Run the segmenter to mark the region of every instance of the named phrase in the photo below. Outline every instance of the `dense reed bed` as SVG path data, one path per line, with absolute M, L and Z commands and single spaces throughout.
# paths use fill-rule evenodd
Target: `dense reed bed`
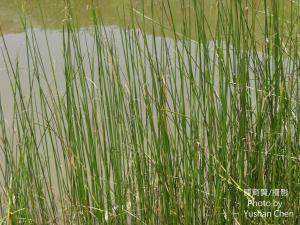
M 44 44 L 47 48 L 47 54 L 41 52 L 35 33 L 23 18 L 27 69 L 21 71 L 18 58 L 13 58 L 3 35 L 2 56 L 6 63 L 7 74 L 10 80 L 14 106 L 12 120 L 8 121 L 1 109 L 1 167 L 0 224 L 184 224 L 299 224 L 299 192 L 300 188 L 299 151 L 300 114 L 299 95 L 299 2 L 295 1 L 230 1 L 219 1 L 214 6 L 214 14 L 208 16 L 204 1 L 181 1 L 180 25 L 174 23 L 178 16 L 173 14 L 171 0 L 160 2 L 158 9 L 155 1 L 141 2 L 141 9 L 134 8 L 118 15 L 126 21 L 121 27 L 105 28 L 95 9 L 92 15 L 94 25 L 83 33 L 77 29 L 68 6 L 61 36 L 62 61 L 58 63 L 52 56 L 52 49 L 48 41 L 48 31 L 45 30 Z M 251 216 L 249 212 L 272 212 L 272 216 Z M 270 202 L 272 206 L 252 206 L 249 202 Z M 283 212 L 289 212 L 288 216 L 273 214 L 278 209 Z M 24 83 L 30 88 L 24 92 Z M 274 202 L 282 204 L 279 208 Z

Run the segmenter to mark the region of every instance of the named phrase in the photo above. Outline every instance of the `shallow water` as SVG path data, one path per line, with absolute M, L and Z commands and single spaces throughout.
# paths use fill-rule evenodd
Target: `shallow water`
M 140 17 L 139 12 L 142 12 L 142 1 L 136 0 L 132 1 L 128 0 L 99 0 L 93 1 L 94 7 L 92 7 L 91 1 L 79 0 L 71 0 L 71 6 L 72 16 L 67 13 L 67 8 L 64 3 L 65 1 L 56 0 L 50 1 L 43 1 L 42 5 L 40 5 L 40 1 L 36 0 L 29 1 L 19 0 L 14 0 L 10 1 L 6 0 L 0 0 L 0 26 L 3 33 L 16 33 L 24 31 L 24 25 L 19 20 L 26 17 L 28 22 L 27 26 L 32 25 L 34 28 L 61 29 L 63 24 L 66 20 L 71 19 L 76 22 L 79 27 L 86 27 L 93 24 L 93 17 L 92 13 L 94 8 L 98 15 L 101 15 L 101 19 L 104 25 L 124 25 L 124 19 L 127 21 L 126 25 L 130 25 L 132 16 Z M 146 0 L 144 3 L 145 15 L 153 17 L 158 21 L 164 21 L 165 19 L 161 17 L 162 7 L 162 0 L 154 1 L 154 5 L 152 6 L 150 0 Z M 171 1 L 175 24 L 178 25 L 182 22 L 182 6 L 180 1 Z M 213 11 L 213 7 L 216 1 L 214 0 L 206 3 L 207 13 Z M 186 7 L 190 7 L 190 3 L 186 3 Z M 155 8 L 154 12 L 151 10 L 151 6 Z M 131 9 L 135 9 L 134 13 Z
M 64 88 L 62 46 L 62 28 L 65 21 L 71 17 L 67 13 L 63 1 L 46 1 L 40 6 L 38 0 L 28 1 L 16 1 L 0 0 L 0 25 L 7 48 L 13 64 L 18 60 L 20 73 L 20 77 L 22 82 L 24 93 L 30 93 L 30 88 L 28 80 L 29 69 L 27 64 L 26 45 L 26 36 L 24 30 L 24 23 L 21 22 L 23 13 L 26 13 L 27 28 L 32 26 L 39 50 L 45 62 L 45 71 L 50 77 L 50 84 L 52 73 L 48 49 L 46 43 L 45 34 L 49 42 L 50 50 L 50 56 L 54 63 L 56 78 L 61 81 L 58 84 L 59 91 L 63 92 Z M 124 24 L 123 18 L 130 22 L 129 18 L 133 15 L 139 18 L 142 10 L 141 1 L 114 0 L 114 1 L 105 0 L 103 1 L 95 1 L 95 8 L 103 20 L 103 29 L 107 29 L 109 36 L 114 37 L 114 44 L 119 53 L 119 61 L 121 69 L 125 71 L 125 60 L 122 54 L 123 49 L 120 32 Z M 73 12 L 72 20 L 75 21 L 80 29 L 79 34 L 82 43 L 86 43 L 88 48 L 84 51 L 91 51 L 93 43 L 93 36 L 92 32 L 93 28 L 92 8 L 91 3 L 83 0 L 73 0 L 71 8 Z M 5 63 L 6 57 L 0 56 L 0 89 L 1 101 L 5 117 L 8 122 L 12 120 L 13 97 L 10 86 L 10 81 Z M 163 42 L 168 45 L 172 55 L 175 51 L 175 46 L 181 49 L 183 44 L 179 40 L 176 44 L 171 34 L 168 38 L 163 38 L 158 35 L 153 36 L 150 29 L 147 31 L 147 24 L 145 28 L 146 37 L 150 43 L 155 40 L 158 50 Z M 182 6 L 179 1 L 171 1 L 172 12 L 174 15 L 175 26 L 180 29 L 182 21 Z M 216 0 L 205 3 L 205 11 L 213 24 L 215 15 L 214 10 L 216 6 Z M 161 1 L 157 1 L 154 6 L 156 15 L 153 14 L 155 21 L 163 21 L 167 23 L 163 16 L 159 15 L 161 8 Z M 193 57 L 196 57 L 201 47 L 196 42 L 192 41 L 191 46 Z M 259 76 L 261 72 L 254 69 L 256 68 L 249 68 L 252 82 L 250 86 L 253 88 L 255 76 Z M 150 17 L 152 13 L 150 1 L 145 1 L 145 15 Z M 294 67 L 295 62 L 286 62 L 285 74 L 290 74 Z M 209 55 L 212 61 L 216 54 L 213 41 L 211 42 Z M 262 10 L 262 5 L 260 0 L 254 2 L 253 6 L 257 11 Z M 216 75 L 214 79 L 216 92 L 218 88 L 219 81 Z M 1 37 L 0 44 L 0 50 L 5 51 L 3 39 Z M 264 57 L 262 53 L 258 53 L 257 60 L 263 61 Z M 233 49 L 231 49 L 229 59 L 234 60 L 233 54 Z M 216 67 L 214 71 L 218 74 L 218 64 L 210 65 Z M 263 13 L 258 13 L 256 19 L 259 21 Z M 187 1 L 185 7 L 188 8 L 192 6 Z M 137 11 L 131 14 L 130 7 Z M 263 34 L 258 31 L 256 36 L 259 37 Z M 194 18 L 191 16 L 191 23 L 195 23 Z M 30 28 L 27 30 L 28 35 L 31 36 Z M 124 8 L 125 15 L 122 14 Z M 196 69 L 196 65 L 191 66 Z

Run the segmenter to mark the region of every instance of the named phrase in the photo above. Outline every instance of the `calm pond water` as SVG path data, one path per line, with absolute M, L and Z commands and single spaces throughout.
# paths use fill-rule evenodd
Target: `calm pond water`
M 33 27 L 38 28 L 57 29 L 61 29 L 64 21 L 68 18 L 64 1 L 59 0 L 45 1 L 40 6 L 40 1 L 36 0 L 27 1 L 21 0 L 15 0 L 11 1 L 7 0 L 0 0 L 0 25 L 3 33 L 15 33 L 24 31 L 23 26 L 20 20 L 21 15 L 26 15 Z M 104 25 L 119 25 L 123 24 L 125 18 L 129 24 L 132 17 L 132 12 L 135 16 L 139 16 L 137 12 L 142 12 L 145 8 L 145 15 L 150 16 L 158 21 L 165 21 L 165 16 L 161 16 L 167 12 L 163 8 L 162 0 L 154 1 L 153 6 L 150 0 L 142 1 L 138 0 L 95 0 L 94 3 L 94 8 L 99 15 L 100 15 Z M 92 11 L 93 13 L 92 1 L 80 0 L 70 0 L 71 4 L 70 8 L 72 12 L 72 18 L 75 20 L 79 27 L 86 27 L 93 24 Z M 183 5 L 177 0 L 170 0 L 173 17 L 175 24 L 179 26 L 182 22 L 182 7 L 187 8 L 191 7 L 188 1 Z M 215 0 L 209 1 L 205 4 L 206 9 L 205 11 L 208 15 L 213 13 L 216 2 Z M 133 13 L 131 9 L 138 10 Z
M 7 45 L 10 56 L 14 60 L 18 57 L 20 69 L 23 73 L 21 78 L 24 82 L 24 91 L 29 88 L 28 83 L 26 87 L 26 62 L 26 48 L 23 18 L 25 13 L 28 28 L 32 26 L 38 41 L 40 51 L 46 62 L 50 62 L 48 56 L 48 52 L 44 30 L 46 29 L 52 57 L 55 61 L 59 76 L 63 76 L 62 71 L 62 34 L 61 30 L 65 21 L 69 18 L 64 1 L 59 0 L 45 1 L 40 6 L 40 1 L 36 0 L 29 1 L 17 0 L 13 1 L 5 0 L 0 0 L 0 27 Z M 137 0 L 132 1 L 126 0 L 99 0 L 94 2 L 95 9 L 102 19 L 103 25 L 115 38 L 116 47 L 121 51 L 122 47 L 119 27 L 124 27 L 130 24 L 130 20 L 133 15 L 137 19 L 141 19 L 141 12 L 145 9 L 146 22 L 149 23 L 149 28 L 146 23 L 146 33 L 149 33 L 148 38 L 153 41 L 152 31 L 151 28 L 152 22 L 150 18 L 155 18 L 155 22 L 160 22 L 166 27 L 170 28 L 170 24 L 168 20 L 170 15 L 164 8 L 163 0 L 155 1 L 152 5 L 150 0 L 144 2 L 142 6 L 143 1 Z M 71 0 L 71 8 L 73 13 L 72 17 L 80 29 L 80 37 L 83 41 L 87 41 L 88 45 L 93 45 L 92 31 L 89 27 L 93 26 L 92 7 L 91 1 L 81 0 Z M 9 79 L 6 68 L 4 59 L 1 55 L 0 60 L 0 90 L 3 108 L 5 114 L 9 118 L 13 103 L 10 88 Z M 182 1 L 174 0 L 170 0 L 171 8 L 175 25 L 179 31 L 182 29 L 183 12 L 190 13 L 190 23 L 193 24 L 196 22 L 191 9 L 192 5 L 187 1 L 182 5 Z M 261 39 L 263 27 L 263 1 L 257 0 L 252 2 L 253 12 L 256 12 L 255 18 L 261 26 L 257 26 L 256 30 L 257 40 Z M 215 24 L 217 0 L 211 1 L 204 1 L 205 13 L 211 24 Z M 167 41 L 170 45 L 172 42 L 172 30 L 168 28 L 170 37 Z M 2 38 L 0 41 L 0 48 L 4 51 L 4 44 Z M 124 66 L 124 58 L 120 55 L 120 64 Z M 46 63 L 46 71 L 51 71 L 50 65 Z M 199 46 L 194 43 L 192 48 L 196 50 Z M 214 54 L 212 50 L 211 59 Z M 193 36 L 193 29 L 190 35 Z M 213 42 L 211 45 L 213 50 Z M 159 35 L 159 28 L 157 32 Z
M 46 71 L 51 72 L 50 64 L 44 31 L 46 29 L 52 57 L 55 61 L 58 76 L 63 77 L 62 68 L 62 28 L 65 22 L 70 17 L 66 14 L 67 9 L 63 1 L 58 0 L 52 1 L 44 1 L 41 6 L 39 1 L 35 0 L 29 1 L 14 1 L 0 0 L 0 27 L 9 52 L 10 56 L 13 61 L 18 58 L 23 85 L 25 93 L 30 91 L 27 76 L 27 62 L 24 26 L 24 15 L 26 15 L 26 23 L 27 29 L 33 26 L 41 54 L 45 59 Z M 108 32 L 114 36 L 116 47 L 121 50 L 122 48 L 120 32 L 118 31 L 118 27 L 124 27 L 124 18 L 129 25 L 133 13 L 138 19 L 141 18 L 142 6 L 141 1 L 117 0 L 112 1 L 108 0 L 102 0 L 100 1 L 95 1 L 94 5 L 97 12 L 101 17 L 103 23 L 103 27 L 107 28 Z M 90 28 L 93 24 L 92 9 L 91 1 L 73 0 L 71 7 L 73 13 L 72 17 L 82 31 L 80 31 L 82 40 L 87 40 L 88 45 L 92 45 L 93 41 Z M 10 119 L 13 102 L 8 74 L 5 64 L 5 59 L 1 55 L 0 60 L 0 91 L 4 113 L 9 121 Z M 154 1 L 155 5 L 151 5 L 150 1 L 145 1 L 145 15 L 156 17 L 156 21 L 165 21 L 164 16 L 160 15 L 162 12 L 162 1 Z M 182 21 L 182 6 L 180 1 L 172 1 L 172 13 L 174 13 L 174 20 L 176 25 L 180 26 Z M 213 11 L 213 1 L 206 5 L 208 14 Z M 0 48 L 4 51 L 4 44 L 1 37 L 0 44 Z M 120 62 L 124 65 L 122 57 L 120 57 Z M 153 6 L 156 10 L 150 10 Z M 132 12 L 130 8 L 136 10 Z M 187 3 L 185 7 L 190 6 Z
M 44 58 L 45 62 L 49 62 L 48 53 L 45 36 L 45 29 L 51 50 L 51 57 L 55 59 L 58 76 L 63 76 L 62 69 L 62 29 L 66 21 L 71 18 L 77 24 L 80 29 L 80 38 L 91 46 L 93 43 L 92 29 L 93 23 L 93 9 L 101 16 L 102 22 L 102 26 L 107 28 L 109 34 L 115 37 L 114 43 L 119 50 L 122 51 L 120 28 L 134 28 L 130 26 L 133 16 L 138 23 L 142 23 L 142 12 L 144 12 L 146 22 L 144 31 L 150 40 L 154 40 L 152 26 L 159 23 L 164 27 L 167 37 L 167 42 L 171 45 L 173 36 L 170 21 L 171 14 L 173 19 L 176 30 L 181 31 L 183 27 L 183 21 L 186 17 L 191 25 L 190 33 L 192 40 L 194 36 L 196 20 L 194 16 L 191 1 L 170 0 L 170 6 L 165 5 L 167 1 L 160 0 L 156 1 L 147 0 L 143 1 L 139 0 L 97 0 L 93 1 L 79 0 L 71 0 L 71 6 L 66 8 L 65 1 L 58 0 L 46 1 L 42 3 L 38 0 L 0 0 L 0 28 L 8 48 L 11 59 L 16 60 L 18 58 L 20 69 L 23 73 L 21 78 L 24 82 L 24 91 L 29 88 L 26 76 L 27 62 L 24 26 L 24 19 L 25 17 L 27 30 L 32 27 L 37 38 L 41 54 Z M 3 108 L 5 115 L 9 118 L 13 104 L 8 75 L 4 59 L 1 55 L 0 60 L 0 90 Z M 264 33 L 264 7 L 263 0 L 253 0 L 249 6 L 244 9 L 250 17 L 253 15 L 256 21 L 255 33 L 255 37 L 258 42 L 263 41 Z M 203 1 L 204 12 L 208 23 L 214 27 L 217 16 L 216 7 L 218 7 L 217 0 Z M 283 24 L 288 27 L 290 23 L 287 18 L 282 17 Z M 290 6 L 298 6 L 295 2 L 287 0 L 286 3 Z M 159 37 L 161 27 L 157 25 L 155 33 Z M 0 40 L 0 49 L 4 50 L 4 44 L 2 38 Z M 210 54 L 212 59 L 214 54 L 214 44 L 211 43 L 212 50 Z M 120 54 L 120 66 L 124 65 L 124 58 Z M 47 73 L 51 71 L 49 63 L 45 63 Z M 200 46 L 193 42 L 192 49 L 196 50 Z M 290 7 L 284 7 L 283 10 L 289 15 Z M 287 73 L 292 70 L 293 66 L 286 66 Z M 72 15 L 67 14 L 68 9 L 71 9 Z M 171 7 L 171 12 L 167 10 L 167 7 Z M 259 58 L 263 58 L 263 54 L 257 53 L 260 54 Z M 266 1 L 269 6 L 272 1 Z M 159 39 L 158 44 L 163 40 Z M 294 63 L 286 63 L 290 65 Z

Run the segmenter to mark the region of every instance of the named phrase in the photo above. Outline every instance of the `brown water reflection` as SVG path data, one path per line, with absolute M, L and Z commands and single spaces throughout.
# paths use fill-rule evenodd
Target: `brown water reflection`
M 14 33 L 23 31 L 23 26 L 20 20 L 20 15 L 26 15 L 26 16 L 34 28 L 61 29 L 63 22 L 68 18 L 66 11 L 70 8 L 73 14 L 73 19 L 75 20 L 79 27 L 87 27 L 93 23 L 92 12 L 94 8 L 99 15 L 101 15 L 104 25 L 119 25 L 124 22 L 124 17 L 128 21 L 132 16 L 130 8 L 142 11 L 142 7 L 146 9 L 145 13 L 154 17 L 155 18 L 160 18 L 163 11 L 163 5 L 161 0 L 152 2 L 153 1 L 145 1 L 144 5 L 142 5 L 142 1 L 134 0 L 135 1 L 125 0 L 98 0 L 94 1 L 78 0 L 70 0 L 70 7 L 67 7 L 66 2 L 61 0 L 43 1 L 43 2 L 36 0 L 27 1 L 21 0 L 15 0 L 11 1 L 7 0 L 0 0 L 0 25 L 3 33 Z M 179 24 L 182 19 L 181 14 L 182 7 L 186 7 L 190 4 L 181 5 L 180 1 L 172 1 L 172 12 L 176 15 L 174 18 L 176 24 Z M 45 21 L 45 25 L 44 27 L 43 21 Z

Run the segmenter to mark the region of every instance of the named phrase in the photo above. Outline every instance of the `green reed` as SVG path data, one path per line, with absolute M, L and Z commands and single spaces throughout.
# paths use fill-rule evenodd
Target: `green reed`
M 62 29 L 62 71 L 63 77 L 59 77 L 46 29 L 43 42 L 48 52 L 42 52 L 34 31 L 23 17 L 27 67 L 25 71 L 20 69 L 18 58 L 13 58 L 3 36 L 2 56 L 5 61 L 14 102 L 12 123 L 8 124 L 1 107 L 1 206 L 1 224 L 219 224 L 297 224 L 299 220 L 299 134 L 300 128 L 299 97 L 299 58 L 298 41 L 299 3 L 292 1 L 261 1 L 258 5 L 253 1 L 218 1 L 211 5 L 205 1 L 180 0 L 180 24 L 172 0 L 158 2 L 152 1 L 141 1 L 138 8 L 131 2 L 128 9 L 117 14 L 125 23 L 114 33 L 103 25 L 95 7 L 91 16 L 94 24 L 83 37 L 72 19 L 70 2 L 66 2 L 66 17 Z M 248 207 L 249 200 L 282 201 L 281 211 L 294 212 L 292 217 L 247 217 L 245 211 L 275 211 L 276 207 Z M 280 197 L 272 196 L 260 197 L 247 193 L 246 189 L 288 189 L 288 195 Z M 29 86 L 29 92 L 25 92 L 23 87 L 24 77 Z M 92 35 L 92 43 L 88 43 L 86 35 Z

